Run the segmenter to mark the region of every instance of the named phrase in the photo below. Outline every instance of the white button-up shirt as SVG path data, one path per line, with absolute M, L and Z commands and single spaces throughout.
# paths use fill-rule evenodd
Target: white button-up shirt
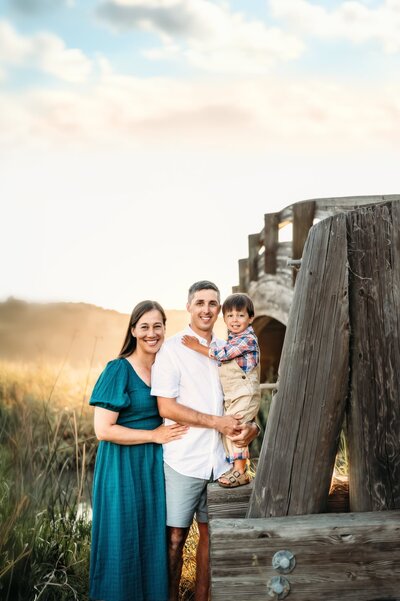
M 152 384 L 151 395 L 175 399 L 179 403 L 200 412 L 219 416 L 223 415 L 223 393 L 219 378 L 217 362 L 183 345 L 180 338 L 185 334 L 197 337 L 201 343 L 207 346 L 207 341 L 198 335 L 189 327 L 165 341 L 158 353 L 152 368 Z M 228 469 L 229 465 L 226 460 L 220 434 L 217 430 L 191 426 L 186 434 L 180 439 L 163 445 L 164 460 L 171 468 L 184 475 L 204 479 L 209 479 L 212 472 L 215 479 Z M 165 419 L 165 425 L 175 423 L 171 420 Z M 213 342 L 224 343 L 213 337 Z

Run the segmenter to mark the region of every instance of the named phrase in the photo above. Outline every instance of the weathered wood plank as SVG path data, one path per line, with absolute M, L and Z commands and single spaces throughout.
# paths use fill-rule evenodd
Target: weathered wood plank
M 247 258 L 245 259 L 240 259 L 239 262 L 239 291 L 244 293 L 247 289 L 249 282 L 249 269 L 248 260 Z
M 248 258 L 249 272 L 249 277 L 250 281 L 257 281 L 259 274 L 259 270 L 258 266 L 259 258 L 258 252 L 260 248 L 260 234 L 252 234 L 248 236 L 249 260 Z
M 230 519 L 239 518 L 245 518 L 253 485 L 253 481 L 248 485 L 242 486 L 230 489 L 225 489 L 214 483 L 207 485 L 207 503 L 209 520 L 226 518 Z
M 400 509 L 400 204 L 395 202 L 362 208 L 347 214 L 349 243 L 350 313 L 352 338 L 350 362 L 351 366 L 351 393 L 348 410 L 348 439 L 350 462 L 349 478 L 350 484 L 350 506 L 353 511 Z
M 304 247 L 310 228 L 312 227 L 315 213 L 315 201 L 304 201 L 293 205 L 293 224 L 292 247 L 292 259 L 296 260 L 302 257 Z M 293 268 L 293 283 L 295 282 L 298 272 Z
M 280 574 L 272 566 L 272 558 L 277 551 L 288 550 L 295 555 L 296 565 L 292 572 L 283 575 L 288 581 L 291 588 L 288 599 L 295 601 L 309 601 L 316 599 L 335 601 L 344 598 L 348 601 L 400 601 L 400 512 L 382 512 L 351 514 L 325 514 L 279 518 L 270 518 L 227 520 L 211 520 L 210 525 L 211 586 L 212 601 L 226 601 L 234 599 L 268 600 L 267 585 L 269 579 Z
M 277 270 L 277 252 L 279 240 L 279 213 L 269 213 L 264 215 L 264 244 L 265 248 L 264 257 L 264 273 L 275 275 Z
M 210 520 L 217 519 L 228 519 L 245 518 L 253 487 L 254 480 L 248 485 L 230 489 L 225 489 L 214 483 L 209 484 L 207 488 L 207 497 L 208 515 Z M 334 478 L 333 483 L 337 486 L 331 486 L 331 490 L 328 498 L 327 509 L 328 513 L 349 512 L 348 495 L 348 490 L 344 484 L 340 490 L 340 478 Z
M 339 435 L 344 415 L 348 378 L 348 328 L 346 219 L 344 213 L 318 223 L 311 229 L 304 249 L 302 265 L 296 285 L 280 363 L 279 389 L 272 403 L 248 512 L 248 517 L 265 517 L 325 512 Z

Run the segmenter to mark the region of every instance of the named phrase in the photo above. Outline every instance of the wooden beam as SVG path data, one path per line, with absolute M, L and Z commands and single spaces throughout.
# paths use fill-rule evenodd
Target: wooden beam
M 305 201 L 293 204 L 293 226 L 292 249 L 292 259 L 297 260 L 301 259 L 304 247 L 310 228 L 312 227 L 315 213 L 315 201 Z M 293 286 L 294 284 L 298 273 L 296 269 L 293 269 Z
M 234 488 L 222 488 L 216 483 L 210 483 L 207 487 L 207 503 L 209 520 L 227 518 L 231 519 L 236 518 L 245 518 L 250 497 L 253 485 L 253 481 L 247 485 Z
M 249 259 L 249 281 L 258 281 L 258 261 L 259 255 L 258 257 L 258 252 L 260 248 L 260 234 L 250 234 L 248 237 Z
M 264 244 L 265 248 L 264 259 L 264 269 L 265 273 L 275 275 L 277 268 L 277 252 L 279 241 L 279 213 L 269 213 L 264 215 Z
M 326 601 L 400 601 L 400 554 L 399 535 L 400 511 L 340 514 L 325 514 L 278 518 L 211 520 L 210 525 L 211 590 L 212 601 L 231 601 L 232 599 L 258 601 L 279 597 L 267 594 L 268 584 L 272 578 L 281 575 L 272 565 L 272 560 L 276 552 L 286 550 L 295 556 L 295 567 L 288 573 L 280 573 L 290 585 L 290 592 L 287 598 L 294 601 L 307 601 L 322 599 Z
M 353 511 L 400 509 L 400 301 L 400 203 L 395 202 L 358 209 L 347 215 L 349 241 L 350 312 L 352 337 L 350 363 L 351 367 L 351 392 L 348 410 L 348 439 L 350 462 L 349 474 L 350 488 L 350 506 Z
M 244 258 L 246 259 L 240 259 L 238 263 L 239 265 L 239 291 L 242 292 L 246 292 L 248 287 L 249 275 L 249 262 L 248 258 Z
M 296 285 L 280 363 L 279 389 L 272 402 L 247 517 L 263 517 L 318 513 L 326 510 L 332 473 L 344 414 L 348 380 L 348 327 L 346 219 L 344 213 L 318 223 L 311 231 L 304 250 L 302 268 Z

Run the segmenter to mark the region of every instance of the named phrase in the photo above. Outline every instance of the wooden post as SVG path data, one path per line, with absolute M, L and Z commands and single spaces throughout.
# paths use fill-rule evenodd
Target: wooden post
M 239 262 L 239 291 L 242 292 L 246 292 L 248 287 L 249 273 L 249 262 L 247 258 L 245 259 L 240 259 Z
M 350 488 L 350 506 L 352 511 L 364 511 L 394 509 L 400 508 L 400 202 L 394 202 L 383 205 L 374 205 L 356 210 L 348 214 L 349 249 L 350 309 L 352 339 L 350 360 L 351 370 L 351 392 L 348 410 L 348 439 L 350 462 L 349 478 Z
M 264 517 L 323 512 L 326 508 L 336 451 L 344 414 L 348 380 L 348 327 L 346 218 L 343 213 L 321 222 L 310 230 L 303 256 L 303 260 L 293 300 L 281 358 L 278 392 L 273 399 L 249 507 L 248 517 Z
M 310 229 L 312 227 L 315 213 L 315 201 L 306 201 L 293 204 L 293 217 L 292 252 L 292 260 L 298 260 L 302 258 L 303 249 Z M 293 286 L 294 284 L 298 273 L 296 269 L 293 269 Z
M 269 213 L 264 215 L 264 244 L 265 248 L 264 261 L 264 269 L 265 273 L 275 275 L 277 268 L 277 252 L 279 240 L 279 213 Z
M 260 248 L 260 234 L 252 234 L 248 236 L 249 260 L 249 281 L 257 281 L 259 273 L 258 272 L 258 252 Z
M 272 579 L 280 576 L 285 579 L 290 588 L 287 601 L 335 601 L 342 600 L 353 601 L 400 601 L 400 555 L 399 534 L 400 512 L 383 512 L 348 514 L 325 514 L 279 518 L 241 519 L 214 519 L 210 523 L 211 592 L 213 601 L 249 600 L 258 601 L 285 598 L 269 593 Z M 293 558 L 285 572 L 272 560 L 278 551 L 288 551 Z

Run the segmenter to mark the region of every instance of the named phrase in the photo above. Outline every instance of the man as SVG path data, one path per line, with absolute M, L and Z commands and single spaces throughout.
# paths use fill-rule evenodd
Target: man
M 209 589 L 208 534 L 206 495 L 207 482 L 217 478 L 228 469 L 220 433 L 231 437 L 238 446 L 245 446 L 258 435 L 258 428 L 254 423 L 240 424 L 240 416 L 223 416 L 223 396 L 218 374 L 217 362 L 184 346 L 181 341 L 183 335 L 188 334 L 197 337 L 203 345 L 209 345 L 214 338 L 212 331 L 220 310 L 220 294 L 216 285 L 208 281 L 200 281 L 192 285 L 189 290 L 187 309 L 190 315 L 190 326 L 166 341 L 158 353 L 152 371 L 152 394 L 157 396 L 159 411 L 168 424 L 172 421 L 192 426 L 186 435 L 179 440 L 164 445 L 164 464 L 166 487 L 170 592 L 169 601 L 177 601 L 183 560 L 183 548 L 195 513 L 200 533 L 196 559 L 196 578 L 195 601 L 207 601 Z

